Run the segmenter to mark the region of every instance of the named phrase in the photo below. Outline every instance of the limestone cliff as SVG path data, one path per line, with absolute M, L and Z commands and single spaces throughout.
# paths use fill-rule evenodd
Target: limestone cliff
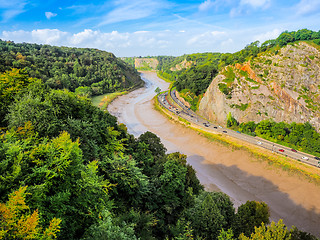
M 221 124 L 225 124 L 227 116 L 229 112 L 240 122 L 254 121 L 258 122 L 265 119 L 272 119 L 279 123 L 281 121 L 302 123 L 309 121 L 318 131 L 320 127 L 320 53 L 317 48 L 304 42 L 300 42 L 293 45 L 289 45 L 276 51 L 264 53 L 249 62 L 226 67 L 214 78 L 201 101 L 198 112 L 207 118 L 216 121 Z
M 186 59 L 181 62 L 177 64 L 176 65 L 175 67 L 171 67 L 170 70 L 173 71 L 178 71 L 184 69 L 190 68 L 194 63 L 195 65 L 195 62 L 191 61 L 187 61 Z
M 157 59 L 153 58 L 135 58 L 135 68 L 138 69 L 143 69 L 148 70 L 146 69 L 156 70 L 157 67 L 159 63 Z

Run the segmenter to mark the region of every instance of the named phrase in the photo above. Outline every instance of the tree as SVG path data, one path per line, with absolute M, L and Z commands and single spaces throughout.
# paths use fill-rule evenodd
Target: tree
M 292 239 L 290 234 L 287 229 L 282 220 L 281 219 L 277 222 L 279 223 L 272 222 L 270 226 L 266 227 L 266 226 L 263 222 L 260 227 L 255 227 L 255 228 L 250 237 L 248 237 L 243 234 L 242 233 L 239 237 L 240 240 L 288 240 Z
M 128 225 L 124 222 L 119 225 L 114 223 L 114 219 L 112 217 L 110 212 L 105 210 L 101 214 L 97 223 L 91 226 L 86 231 L 85 235 L 83 239 L 86 240 L 137 240 L 137 238 L 134 233 L 134 230 L 132 225 Z
M 0 202 L 0 239 L 53 239 L 57 238 L 57 234 L 60 230 L 60 224 L 61 220 L 57 218 L 53 218 L 50 222 L 49 227 L 44 230 L 42 228 L 39 224 L 41 221 L 40 216 L 37 209 L 31 213 L 30 207 L 26 205 L 25 201 L 27 186 L 24 187 L 20 187 L 19 190 L 15 191 L 9 195 L 9 200 L 5 204 Z
M 227 116 L 227 127 L 237 127 L 239 124 L 237 120 L 232 116 L 231 112 L 229 112 Z
M 6 124 L 4 118 L 8 111 L 8 107 L 12 102 L 15 96 L 20 93 L 31 83 L 37 81 L 36 79 L 28 77 L 28 76 L 25 71 L 13 68 L 11 71 L 6 71 L 5 73 L 1 74 L 0 75 L 0 117 L 1 115 L 0 122 L 0 126 L 5 126 Z
M 166 150 L 167 150 L 161 142 L 160 138 L 158 136 L 151 132 L 147 131 L 139 136 L 138 140 L 138 144 L 139 142 L 143 142 L 149 146 L 149 150 L 150 150 L 154 158 L 158 159 L 164 157 L 165 155 Z
M 199 238 L 212 239 L 216 239 L 219 234 L 219 230 L 221 230 L 226 223 L 226 219 L 225 219 L 215 201 L 214 202 L 213 194 L 208 192 L 203 192 L 199 197 L 195 199 L 195 203 L 194 207 L 188 209 L 185 214 L 187 220 L 191 222 L 191 226 L 194 231 L 194 235 Z
M 269 215 L 270 217 L 268 205 L 263 202 L 252 201 L 248 201 L 240 206 L 239 207 L 236 216 L 235 222 L 234 224 L 234 228 L 236 236 L 237 236 L 241 233 L 242 233 L 246 236 L 248 236 L 253 232 L 255 227 L 258 227 L 262 225 L 262 223 L 267 224 L 269 223 Z

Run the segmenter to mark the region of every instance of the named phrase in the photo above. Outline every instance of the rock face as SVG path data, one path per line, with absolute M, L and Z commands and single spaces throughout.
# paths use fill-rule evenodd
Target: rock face
M 195 62 L 191 61 L 187 61 L 186 59 L 184 60 L 180 63 L 175 65 L 177 66 L 170 68 L 171 71 L 178 71 L 184 69 L 190 68 Z
M 135 58 L 135 68 L 139 69 L 140 68 L 149 68 L 155 70 L 156 70 L 157 67 L 159 63 L 157 59 L 153 58 Z
M 304 42 L 301 42 L 294 45 L 289 45 L 274 52 L 270 52 L 264 53 L 253 60 L 241 65 L 229 66 L 222 70 L 212 81 L 200 103 L 199 108 L 199 113 L 209 119 L 217 122 L 225 125 L 228 112 L 240 122 L 244 122 L 253 121 L 258 122 L 265 119 L 272 119 L 277 122 L 281 121 L 303 123 L 309 121 L 318 131 L 320 127 L 320 53 L 318 49 Z

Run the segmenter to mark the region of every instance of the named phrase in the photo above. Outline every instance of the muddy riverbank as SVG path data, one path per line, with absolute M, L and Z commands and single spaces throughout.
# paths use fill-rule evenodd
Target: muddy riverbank
M 146 87 L 137 90 L 119 98 L 114 101 L 109 105 L 108 110 L 110 113 L 118 117 L 118 121 L 127 125 L 128 131 L 136 136 L 138 136 L 146 131 L 151 131 L 159 136 L 169 152 L 173 152 L 178 151 L 187 155 L 189 163 L 194 167 L 201 182 L 205 186 L 207 190 L 221 190 L 230 196 L 236 207 L 248 200 L 253 200 L 264 201 L 269 205 L 271 213 L 271 220 L 276 221 L 280 218 L 284 219 L 285 224 L 290 228 L 292 224 L 304 231 L 310 232 L 320 237 L 320 186 L 314 184 L 280 169 L 269 165 L 254 158 L 247 152 L 243 150 L 235 150 L 217 143 L 211 142 L 194 131 L 172 121 L 167 118 L 155 110 L 153 106 L 152 99 L 155 94 L 154 90 L 158 87 L 165 91 L 169 84 L 158 78 L 154 72 L 143 72 L 142 77 L 146 82 Z

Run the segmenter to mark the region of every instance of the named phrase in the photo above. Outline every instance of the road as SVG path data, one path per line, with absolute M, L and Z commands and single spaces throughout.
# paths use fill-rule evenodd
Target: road
M 204 119 L 200 116 L 195 113 L 187 107 L 176 97 L 175 90 L 170 91 L 170 97 L 175 102 L 171 102 L 168 98 L 168 92 L 163 93 L 158 96 L 159 102 L 166 108 L 170 111 L 182 118 L 186 120 L 203 128 L 204 130 L 218 134 L 226 134 L 232 137 L 245 141 L 249 143 L 254 144 L 262 148 L 270 150 L 274 153 L 283 155 L 297 160 L 313 166 L 320 167 L 320 159 L 316 159 L 316 157 L 312 155 L 306 153 L 300 152 L 295 150 L 266 140 L 258 137 L 249 136 L 238 131 L 234 131 L 212 123 Z

